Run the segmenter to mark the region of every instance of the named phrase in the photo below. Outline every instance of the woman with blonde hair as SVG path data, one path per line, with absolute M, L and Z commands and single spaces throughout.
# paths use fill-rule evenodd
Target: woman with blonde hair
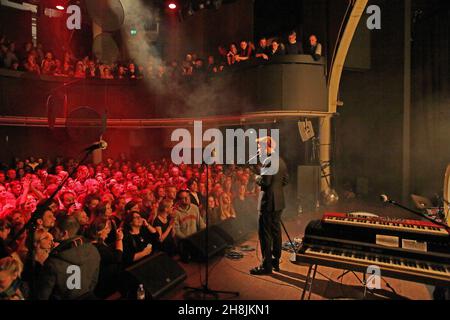
M 229 194 L 224 192 L 220 195 L 219 200 L 219 204 L 220 218 L 222 221 L 225 220 L 232 218 L 236 218 L 236 213 L 231 201 Z
M 20 278 L 22 271 L 22 263 L 16 259 L 11 257 L 7 257 L 0 260 L 0 300 L 25 300 L 24 285 Z

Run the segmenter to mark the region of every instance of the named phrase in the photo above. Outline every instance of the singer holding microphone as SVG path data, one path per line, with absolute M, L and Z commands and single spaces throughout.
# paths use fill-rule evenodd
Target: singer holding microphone
M 258 232 L 263 260 L 261 265 L 250 270 L 251 275 L 264 275 L 271 274 L 272 270 L 279 271 L 279 266 L 282 249 L 281 216 L 285 207 L 284 188 L 288 183 L 289 178 L 286 165 L 283 159 L 279 156 L 275 140 L 270 137 L 257 138 L 258 148 L 258 154 L 265 152 L 268 156 L 263 161 L 260 173 L 256 178 L 256 183 L 262 188 L 259 194 L 258 205 L 259 218 L 258 221 Z M 279 161 L 278 170 L 275 174 L 268 174 L 268 169 L 274 164 L 270 161 Z

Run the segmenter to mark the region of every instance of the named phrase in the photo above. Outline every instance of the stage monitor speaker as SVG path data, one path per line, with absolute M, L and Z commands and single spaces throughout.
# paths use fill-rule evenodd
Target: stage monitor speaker
M 158 299 L 163 295 L 184 281 L 187 277 L 185 270 L 175 261 L 166 254 L 164 253 L 159 253 L 155 255 L 145 258 L 133 265 L 127 268 L 123 273 L 121 279 L 121 293 L 125 298 L 136 299 L 137 290 L 140 284 L 142 284 L 146 292 L 146 299 Z
M 208 243 L 207 252 L 205 247 L 206 235 L 206 230 L 203 230 L 190 236 L 190 237 L 180 240 L 178 244 L 180 255 L 183 261 L 187 261 L 191 260 L 200 262 L 210 258 L 224 251 L 227 246 L 226 241 L 213 228 L 209 228 L 208 233 Z
M 239 217 L 234 219 L 228 219 L 218 224 L 211 227 L 211 229 L 224 239 L 227 244 L 232 245 L 244 240 L 246 236 L 250 233 L 250 226 L 245 219 Z
M 297 197 L 300 202 L 304 206 L 310 206 L 312 207 L 316 205 L 317 201 L 319 201 L 320 191 L 320 184 L 321 170 L 320 166 L 298 166 L 297 177 Z

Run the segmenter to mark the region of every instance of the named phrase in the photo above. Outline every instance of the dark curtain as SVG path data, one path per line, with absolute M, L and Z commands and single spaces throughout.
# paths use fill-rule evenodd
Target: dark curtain
M 413 23 L 412 84 L 412 157 L 411 175 L 412 181 L 412 191 L 429 196 L 436 194 L 442 195 L 445 170 L 450 161 L 450 95 L 449 80 L 450 70 L 449 66 L 450 28 L 450 13 L 448 0 L 434 1 L 432 7 L 426 7 Z M 431 5 L 431 1 L 426 4 Z
M 24 11 L 0 5 L 0 35 L 5 35 L 8 40 L 16 42 L 16 49 L 21 49 L 25 42 L 31 42 L 32 38 L 31 19 L 31 12 L 27 11 Z

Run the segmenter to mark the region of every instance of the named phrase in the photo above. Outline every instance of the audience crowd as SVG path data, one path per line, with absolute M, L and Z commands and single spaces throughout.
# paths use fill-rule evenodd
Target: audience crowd
M 51 50 L 45 49 L 39 43 L 35 48 L 31 42 L 26 43 L 21 47 L 17 47 L 15 42 L 7 40 L 5 36 L 0 36 L 0 68 L 4 68 L 14 70 L 32 73 L 39 75 L 48 75 L 65 77 L 106 79 L 159 79 L 177 81 L 191 77 L 199 78 L 211 76 L 231 67 L 250 61 L 267 61 L 277 56 L 286 55 L 309 54 L 317 61 L 322 55 L 322 47 L 315 35 L 310 35 L 306 49 L 297 37 L 296 32 L 291 32 L 284 44 L 277 38 L 268 39 L 263 37 L 257 41 L 256 45 L 251 41 L 240 41 L 239 44 L 232 43 L 228 47 L 219 45 L 217 54 L 208 56 L 205 60 L 194 53 L 188 53 L 183 61 L 162 61 L 157 63 L 150 57 L 146 63 L 139 65 L 133 62 L 118 62 L 110 64 L 104 63 L 97 59 L 87 56 L 81 59 L 77 58 L 70 52 L 66 52 L 60 57 L 55 57 Z
M 71 178 L 69 173 L 78 165 L 74 159 L 50 161 L 31 157 L 23 161 L 17 158 L 10 166 L 0 165 L 0 300 L 49 299 L 76 299 L 105 298 L 118 290 L 121 271 L 134 263 L 158 252 L 165 252 L 173 257 L 179 254 L 182 240 L 204 229 L 207 219 L 211 225 L 248 215 L 256 215 L 256 202 L 259 190 L 250 169 L 236 166 L 175 165 L 166 159 L 155 161 L 132 162 L 122 157 L 119 161 L 109 158 L 105 163 L 81 165 Z M 18 48 L 15 43 L 0 35 L 0 68 L 45 75 L 80 78 L 121 79 L 161 79 L 176 81 L 192 77 L 197 79 L 210 76 L 249 61 L 267 61 L 280 55 L 309 54 L 317 61 L 322 55 L 322 47 L 313 34 L 306 49 L 293 31 L 285 43 L 275 39 L 260 38 L 256 45 L 246 40 L 226 47 L 219 46 L 217 54 L 208 56 L 206 61 L 193 53 L 187 54 L 184 61 L 163 62 L 156 66 L 151 60 L 145 65 L 137 65 L 133 62 L 106 64 L 95 58 L 86 57 L 79 59 L 68 51 L 61 57 L 55 57 L 51 50 L 45 50 L 39 43 L 35 48 L 31 42 Z M 81 279 L 69 285 L 68 276 L 80 268 Z M 49 197 L 55 193 L 59 184 L 65 180 L 64 186 L 49 203 Z
M 174 258 L 179 253 L 178 246 L 181 240 L 205 228 L 206 211 L 210 225 L 229 219 L 237 219 L 244 215 L 256 215 L 256 198 L 258 192 L 251 169 L 235 166 L 220 166 L 184 165 L 176 166 L 167 160 L 136 162 L 108 158 L 106 163 L 82 165 L 75 170 L 77 163 L 73 158 L 65 161 L 60 157 L 54 162 L 31 158 L 24 161 L 16 159 L 14 165 L 0 167 L 0 299 L 74 299 L 105 298 L 117 291 L 119 275 L 126 267 L 156 252 L 165 252 Z M 82 270 L 80 286 L 76 291 L 68 285 L 67 275 L 75 265 Z M 56 190 L 59 184 L 67 178 L 66 182 L 48 207 L 42 205 Z M 34 232 L 23 226 L 34 220 Z M 73 177 L 69 177 L 71 170 L 75 171 Z

